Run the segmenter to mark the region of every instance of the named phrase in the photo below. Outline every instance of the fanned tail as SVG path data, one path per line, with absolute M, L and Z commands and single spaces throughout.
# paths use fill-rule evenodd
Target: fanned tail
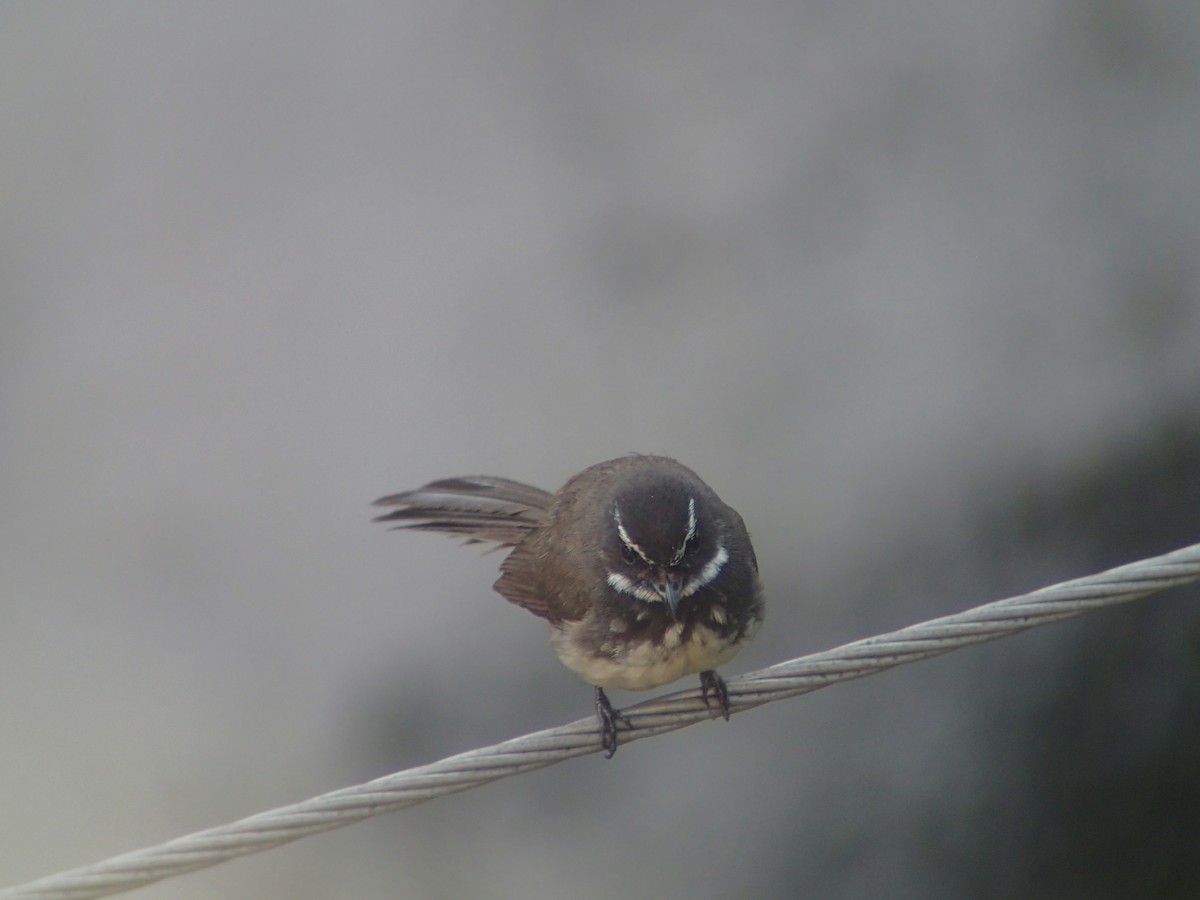
M 532 530 L 544 522 L 553 496 L 537 488 L 506 479 L 488 476 L 469 476 L 435 481 L 417 489 L 384 497 L 374 502 L 374 506 L 398 508 L 378 517 L 373 521 L 398 523 L 395 528 L 436 532 L 464 538 L 467 543 L 495 542 L 499 547 L 516 545 Z

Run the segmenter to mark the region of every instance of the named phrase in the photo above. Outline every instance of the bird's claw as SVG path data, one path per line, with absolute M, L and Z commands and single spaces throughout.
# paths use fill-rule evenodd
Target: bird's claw
M 595 706 L 601 729 L 601 739 L 606 758 L 611 758 L 617 750 L 617 722 L 623 723 L 626 728 L 633 728 L 630 719 L 619 711 L 613 708 L 602 688 L 596 686 L 595 701 Z
M 715 670 L 707 670 L 700 674 L 702 698 L 707 708 L 711 709 L 709 698 L 710 692 L 716 701 L 721 714 L 727 722 L 730 718 L 730 704 L 727 686 L 723 678 Z

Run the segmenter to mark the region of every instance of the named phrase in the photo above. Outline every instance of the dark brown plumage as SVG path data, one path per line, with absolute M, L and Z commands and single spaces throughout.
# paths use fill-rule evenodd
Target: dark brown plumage
M 742 519 L 692 471 L 669 457 L 627 456 L 600 463 L 580 472 L 554 494 L 506 479 L 484 476 L 447 479 L 375 501 L 394 510 L 376 519 L 403 528 L 437 532 L 513 549 L 501 565 L 501 576 L 493 586 L 503 597 L 550 622 L 552 644 L 563 663 L 594 686 L 603 745 L 609 756 L 615 751 L 617 724 L 623 718 L 613 710 L 602 688 L 649 689 L 698 672 L 706 701 L 711 692 L 725 718 L 729 712 L 727 691 L 715 668 L 732 658 L 762 622 L 763 598 L 755 555 Z

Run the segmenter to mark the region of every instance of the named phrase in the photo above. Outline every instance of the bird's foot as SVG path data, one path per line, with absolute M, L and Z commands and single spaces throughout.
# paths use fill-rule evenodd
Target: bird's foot
M 613 708 L 602 688 L 596 686 L 595 693 L 595 705 L 596 713 L 600 723 L 602 745 L 606 758 L 611 758 L 617 749 L 617 722 L 622 722 L 626 728 L 632 728 L 632 723 L 628 717 Z
M 724 679 L 714 670 L 708 670 L 700 673 L 701 693 L 706 706 L 711 709 L 708 695 L 712 694 L 724 719 L 728 721 L 730 717 L 730 707 L 728 690 Z

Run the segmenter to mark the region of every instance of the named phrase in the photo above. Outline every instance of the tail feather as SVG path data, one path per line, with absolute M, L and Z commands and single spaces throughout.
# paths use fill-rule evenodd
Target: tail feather
M 501 546 L 513 546 L 532 530 L 544 522 L 553 496 L 537 488 L 506 479 L 487 476 L 469 476 L 432 482 L 421 488 L 388 496 L 375 501 L 376 506 L 398 508 L 378 517 L 373 521 L 398 523 L 397 528 L 436 532 L 465 538 L 468 543 L 493 542 Z

